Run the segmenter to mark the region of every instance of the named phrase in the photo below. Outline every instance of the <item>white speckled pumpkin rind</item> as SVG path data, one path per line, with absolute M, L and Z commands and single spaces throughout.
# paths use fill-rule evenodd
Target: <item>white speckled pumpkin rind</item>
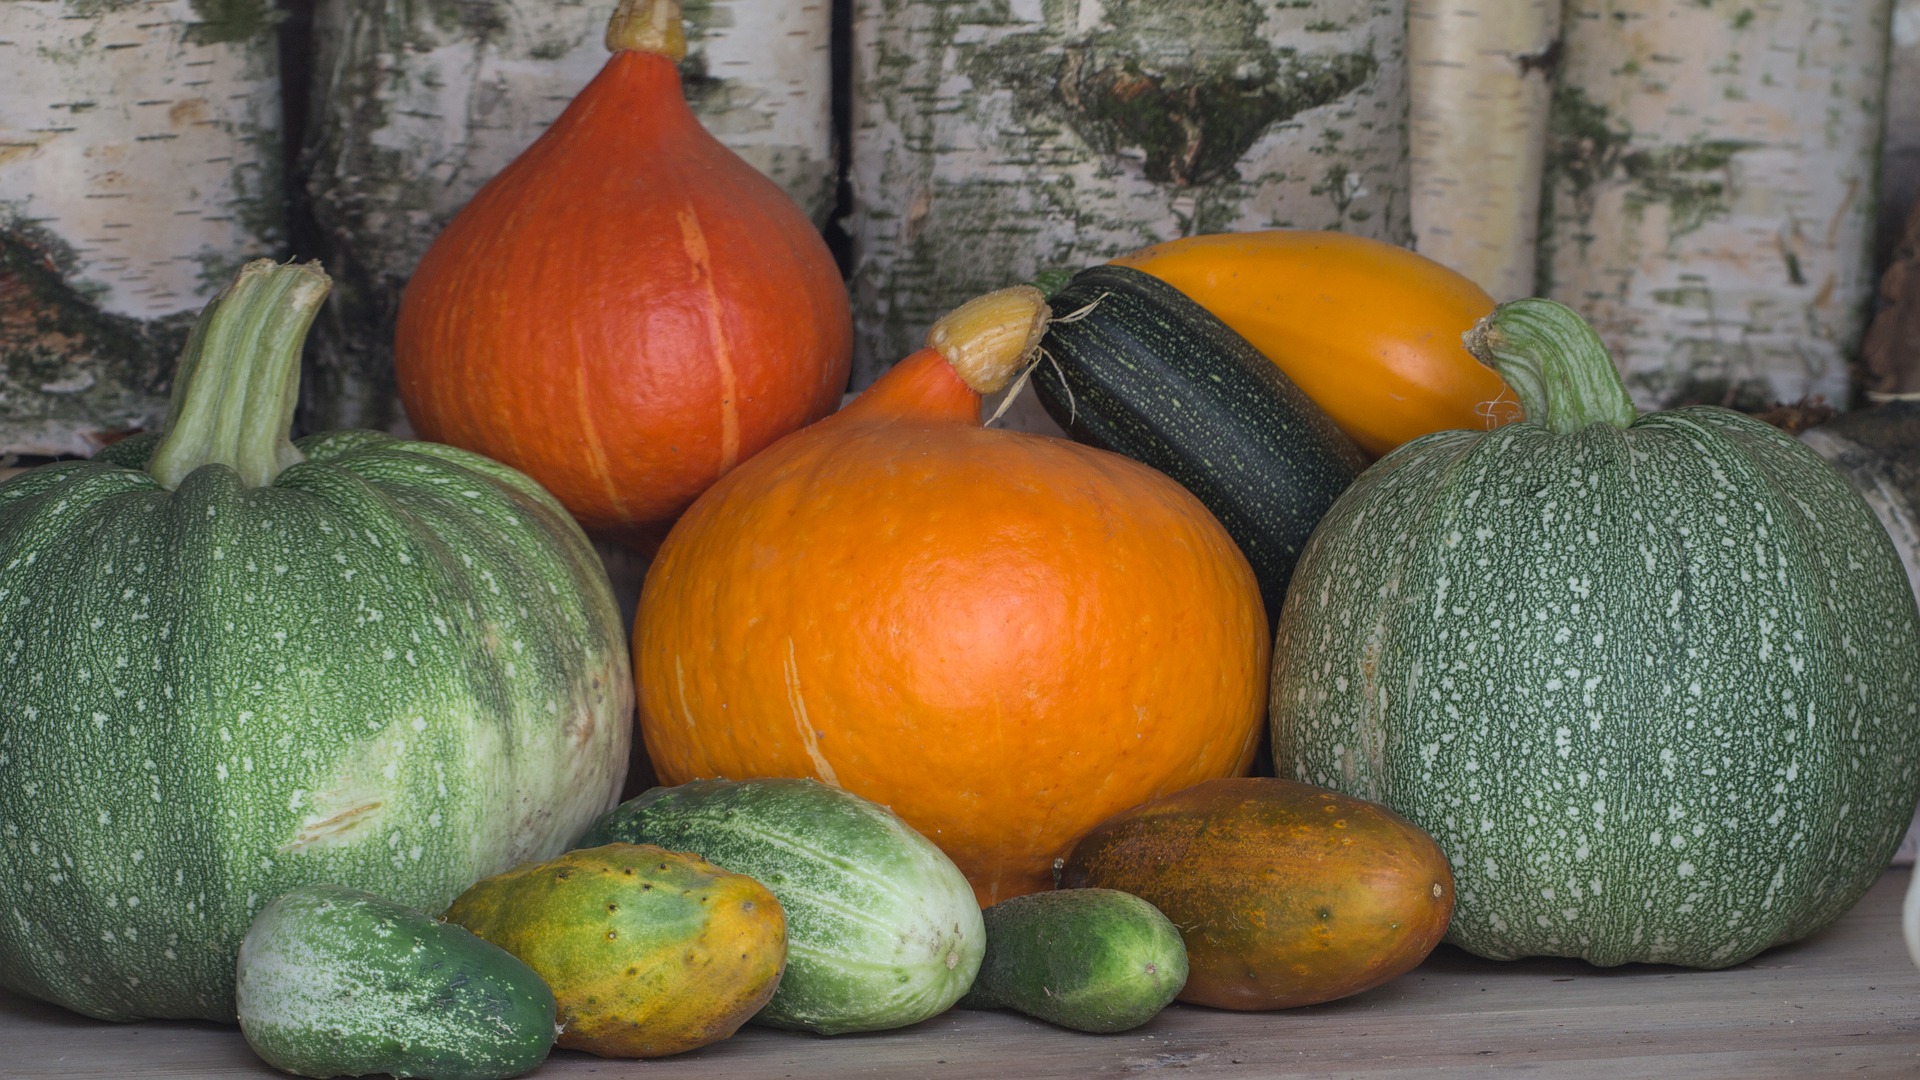
M 1448 941 L 1485 956 L 1565 955 L 1608 965 L 1639 960 L 1719 968 L 1812 933 L 1846 912 L 1883 870 L 1920 796 L 1920 626 L 1899 559 L 1878 522 L 1842 479 L 1805 447 L 1765 424 L 1725 410 L 1692 407 L 1559 435 L 1535 424 L 1426 436 L 1382 460 L 1337 502 L 1306 550 L 1279 623 L 1271 712 L 1277 761 L 1294 778 L 1386 803 L 1433 835 L 1452 862 L 1459 892 Z
M 42 467 L 0 488 L 0 985 L 95 1016 L 234 1018 L 234 958 L 253 913 L 294 884 L 335 881 L 437 911 L 478 878 L 559 852 L 618 796 L 630 738 L 631 687 L 622 629 L 604 572 L 580 530 L 538 486 L 513 471 L 461 450 L 356 431 L 300 440 L 305 458 L 265 487 L 243 488 L 231 468 L 202 466 L 170 493 L 139 469 L 152 443 L 120 444 L 93 462 Z

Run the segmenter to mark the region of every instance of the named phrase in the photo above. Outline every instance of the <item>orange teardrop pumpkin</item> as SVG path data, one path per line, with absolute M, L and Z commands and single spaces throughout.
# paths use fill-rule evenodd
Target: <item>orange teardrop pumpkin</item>
M 1049 887 L 1051 866 L 1085 830 L 1117 811 L 1207 778 L 1243 773 L 1251 763 L 1261 719 L 1269 650 L 1261 601 L 1250 567 L 1218 522 L 1194 497 L 1164 475 L 1117 455 L 1063 440 L 982 427 L 979 405 L 1032 350 L 1049 314 L 1037 290 L 1022 286 L 973 301 L 937 324 L 926 348 L 901 362 L 840 412 L 776 444 L 719 481 L 677 523 L 652 565 L 640 603 L 633 642 L 644 742 L 664 784 L 714 777 L 811 776 L 889 806 L 953 857 L 984 904 Z
M 784 192 L 705 131 L 685 103 L 675 62 L 685 53 L 678 0 L 624 0 L 607 33 L 612 59 L 540 138 L 476 194 L 428 250 L 404 292 L 396 336 L 396 372 L 407 415 L 422 437 L 464 447 L 513 465 L 538 479 L 590 530 L 650 548 L 679 513 L 716 478 L 777 438 L 831 411 L 845 388 L 851 357 L 851 310 L 835 262 L 813 225 Z

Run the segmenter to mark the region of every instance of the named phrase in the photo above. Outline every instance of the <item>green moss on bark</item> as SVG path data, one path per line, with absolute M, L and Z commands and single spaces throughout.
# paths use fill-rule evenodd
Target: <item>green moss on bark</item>
M 55 238 L 30 226 L 16 224 L 0 231 L 0 453 L 57 454 L 84 453 L 117 435 L 156 424 L 164 413 L 172 368 L 196 312 L 156 321 L 143 321 L 100 311 L 88 296 L 65 281 L 60 267 L 74 265 L 74 256 Z

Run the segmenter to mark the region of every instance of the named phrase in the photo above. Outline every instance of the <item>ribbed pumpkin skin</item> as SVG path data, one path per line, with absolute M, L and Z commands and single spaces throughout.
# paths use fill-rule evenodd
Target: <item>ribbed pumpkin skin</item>
M 1484 956 L 1567 955 L 1606 965 L 1640 960 L 1720 968 L 1815 931 L 1846 911 L 1882 871 L 1920 796 L 1920 628 L 1899 560 L 1870 511 L 1813 452 L 1764 424 L 1721 409 L 1690 408 L 1557 436 L 1534 424 L 1428 436 L 1381 460 L 1333 508 L 1305 553 L 1279 624 L 1271 715 L 1277 760 L 1298 779 L 1384 802 L 1432 834 L 1450 857 L 1459 891 L 1449 940 Z
M 1122 457 L 1065 441 L 979 427 L 978 402 L 930 352 L 952 396 L 944 415 L 930 405 L 876 406 L 915 374 L 917 360 L 905 360 L 844 411 L 776 445 L 716 484 L 675 527 L 648 573 L 633 642 L 643 736 L 663 784 L 709 777 L 811 776 L 887 806 L 945 851 L 967 876 L 982 904 L 1050 887 L 1050 865 L 1091 825 L 1146 798 L 1248 768 L 1260 727 L 1268 652 L 1264 614 L 1249 565 L 1210 513 L 1169 478 Z
M 396 330 L 396 374 L 408 417 L 423 437 L 467 448 L 519 468 L 544 484 L 589 530 L 652 546 L 678 514 L 717 477 L 775 439 L 831 411 L 845 388 L 851 357 L 851 314 L 838 269 L 813 225 L 782 191 L 703 130 L 685 103 L 675 65 L 658 53 L 618 52 L 544 135 L 482 189 L 435 241 L 406 287 Z
M 226 466 L 201 467 L 170 493 L 143 472 L 102 461 L 43 467 L 0 486 L 0 904 L 0 985 L 102 1018 L 191 1017 L 233 1021 L 235 954 L 254 913 L 292 885 L 327 881 L 362 889 L 423 910 L 438 910 L 476 879 L 561 850 L 617 798 L 631 736 L 629 672 L 616 605 L 591 547 L 559 506 L 523 476 L 459 450 L 360 432 L 301 440 L 307 458 L 266 487 L 243 489 Z M 102 455 L 138 467 L 150 442 Z

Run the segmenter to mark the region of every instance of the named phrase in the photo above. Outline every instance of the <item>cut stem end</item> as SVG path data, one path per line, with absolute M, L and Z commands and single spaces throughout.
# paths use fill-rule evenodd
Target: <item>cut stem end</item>
M 1037 349 L 1052 313 L 1040 289 L 1021 284 L 972 299 L 937 321 L 926 336 L 925 346 L 939 352 L 969 388 L 984 396 L 1004 388 Z
M 610 52 L 617 53 L 628 51 L 663 55 L 676 64 L 686 57 L 687 47 L 680 0 L 621 0 L 607 27 L 605 41 Z

